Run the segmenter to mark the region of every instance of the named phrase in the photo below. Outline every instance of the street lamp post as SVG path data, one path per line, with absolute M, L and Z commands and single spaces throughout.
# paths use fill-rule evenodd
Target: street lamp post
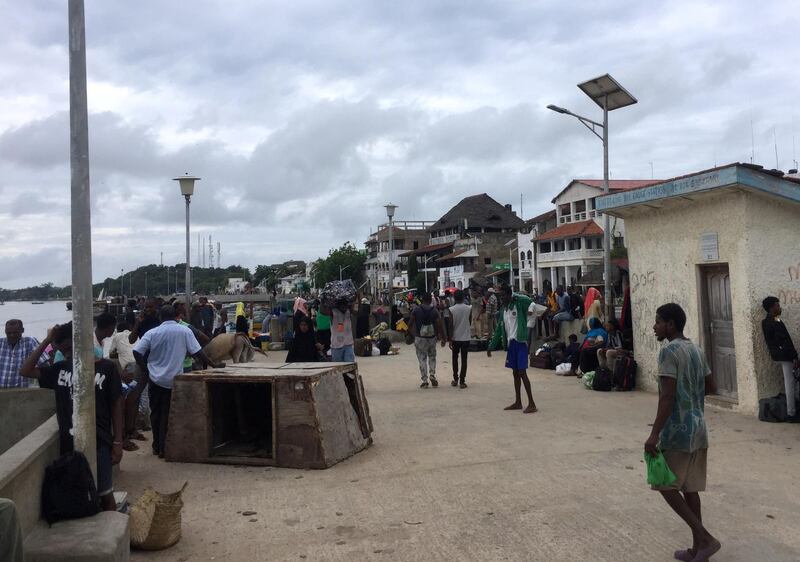
M 389 284 L 389 296 L 390 306 L 393 302 L 393 285 L 394 271 L 393 238 L 393 227 L 392 222 L 397 206 L 389 202 L 385 207 L 389 221 L 389 263 L 390 267 Z
M 339 266 L 339 280 L 342 281 L 343 279 L 343 272 L 351 266 L 349 265 L 347 265 L 343 267 L 341 266 Z
M 547 108 L 553 111 L 575 117 L 603 142 L 603 165 L 604 169 L 603 186 L 604 195 L 609 193 L 608 120 L 608 112 L 637 103 L 637 99 L 608 74 L 606 74 L 597 78 L 578 84 L 579 88 L 603 110 L 603 120 L 602 124 L 555 105 L 548 105 Z M 613 314 L 613 302 L 611 298 L 610 256 L 611 252 L 611 236 L 609 215 L 604 212 L 604 293 L 606 304 L 606 318 L 611 318 Z M 602 130 L 602 135 L 597 132 L 598 128 Z
M 195 181 L 199 181 L 201 178 L 189 175 L 188 172 L 183 176 L 172 179 L 179 182 L 181 193 L 185 199 L 186 229 L 186 257 L 185 280 L 185 299 L 187 312 L 191 307 L 191 280 L 190 257 L 190 199 L 193 194 Z

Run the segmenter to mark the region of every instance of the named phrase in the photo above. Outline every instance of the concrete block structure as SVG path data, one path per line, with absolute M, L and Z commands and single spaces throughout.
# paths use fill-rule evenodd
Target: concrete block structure
M 796 342 L 800 343 L 800 201 L 800 179 L 747 164 L 733 164 L 657 183 L 647 187 L 615 193 L 597 200 L 596 210 L 624 219 L 630 270 L 630 287 L 635 354 L 640 368 L 636 385 L 649 389 L 656 389 L 657 359 L 660 346 L 653 334 L 655 311 L 662 304 L 673 302 L 680 304 L 687 313 L 686 335 L 705 349 L 718 387 L 717 401 L 734 409 L 752 414 L 757 412 L 759 398 L 775 394 L 783 388 L 779 367 L 770 359 L 762 334 L 761 321 L 766 315 L 761 306 L 762 299 L 770 295 L 779 297 L 784 311 L 782 318 Z

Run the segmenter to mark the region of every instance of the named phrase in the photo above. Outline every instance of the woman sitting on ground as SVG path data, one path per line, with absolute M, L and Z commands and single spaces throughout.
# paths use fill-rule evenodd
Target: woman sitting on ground
M 609 338 L 608 332 L 603 327 L 601 322 L 597 317 L 592 317 L 589 324 L 590 329 L 586 336 L 581 349 L 580 358 L 580 369 L 581 373 L 586 373 L 597 370 L 598 366 L 598 350 L 607 346 Z
M 299 321 L 298 327 L 291 342 L 286 360 L 286 362 L 315 362 L 319 361 L 319 354 L 323 347 L 321 343 L 317 343 L 311 321 L 308 317 L 302 317 Z

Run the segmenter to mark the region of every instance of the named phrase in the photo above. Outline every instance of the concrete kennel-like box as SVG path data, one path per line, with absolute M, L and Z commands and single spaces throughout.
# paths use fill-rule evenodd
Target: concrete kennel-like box
M 355 363 L 292 363 L 273 365 L 249 363 L 179 375 L 174 382 L 165 455 L 168 461 L 233 464 L 267 465 L 294 468 L 327 468 L 368 447 L 372 442 L 371 434 L 373 429 L 363 385 Z

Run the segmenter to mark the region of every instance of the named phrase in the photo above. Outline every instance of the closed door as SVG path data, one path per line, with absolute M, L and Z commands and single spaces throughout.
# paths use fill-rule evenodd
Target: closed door
M 738 398 L 734 336 L 730 281 L 730 274 L 727 266 L 710 268 L 705 271 L 706 287 L 706 307 L 708 322 L 707 335 L 709 336 L 712 373 L 717 387 L 717 393 L 722 396 L 734 399 Z

